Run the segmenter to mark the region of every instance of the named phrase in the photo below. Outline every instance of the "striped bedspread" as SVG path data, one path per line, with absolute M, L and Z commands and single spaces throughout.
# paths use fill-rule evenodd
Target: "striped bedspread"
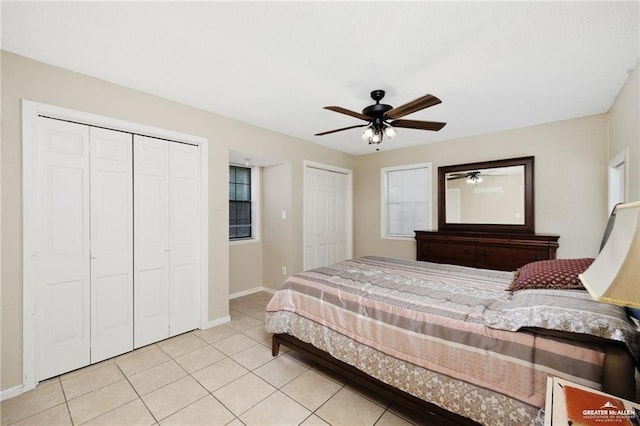
M 577 344 L 528 332 L 513 333 L 528 326 L 583 334 L 623 342 L 636 357 L 640 352 L 639 332 L 629 322 L 623 309 L 593 301 L 584 291 L 528 290 L 512 293 L 506 290 L 513 277 L 513 273 L 378 257 L 363 257 L 308 271 L 289 277 L 267 306 L 266 327 L 268 332 L 290 334 L 317 347 L 383 381 L 421 398 L 485 424 L 526 424 L 532 422 L 538 407 L 544 406 L 546 376 L 555 375 L 595 388 L 601 387 L 604 354 L 599 344 L 585 342 Z

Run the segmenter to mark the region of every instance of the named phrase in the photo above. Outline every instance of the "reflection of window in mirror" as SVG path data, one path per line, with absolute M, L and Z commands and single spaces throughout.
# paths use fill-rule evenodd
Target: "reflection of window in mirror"
M 627 178 L 626 165 L 628 153 L 628 148 L 615 155 L 609 162 L 608 167 L 608 211 L 610 212 L 617 203 L 623 202 L 627 202 Z
M 460 188 L 446 188 L 446 217 L 448 223 L 461 223 L 460 200 Z

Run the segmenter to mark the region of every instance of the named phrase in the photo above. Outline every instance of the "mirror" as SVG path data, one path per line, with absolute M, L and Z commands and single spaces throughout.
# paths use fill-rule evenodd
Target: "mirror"
M 534 233 L 534 199 L 533 176 L 534 156 L 518 158 L 438 167 L 438 227 L 440 231 L 515 232 Z

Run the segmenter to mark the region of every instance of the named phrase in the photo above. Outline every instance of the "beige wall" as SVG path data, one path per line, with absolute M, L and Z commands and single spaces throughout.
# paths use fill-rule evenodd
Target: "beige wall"
M 535 155 L 535 228 L 537 233 L 560 234 L 558 256 L 563 258 L 591 256 L 596 254 L 607 217 L 606 208 L 607 114 L 477 136 L 372 154 L 356 157 L 355 176 L 355 256 L 373 254 L 415 259 L 415 240 L 401 241 L 380 238 L 380 168 L 422 162 L 431 162 L 433 166 L 433 183 L 437 186 L 437 167 L 442 166 Z M 437 191 L 434 185 L 432 219 L 433 229 L 437 229 Z
M 613 157 L 626 148 L 629 148 L 629 156 L 627 164 L 628 170 L 628 201 L 640 201 L 640 82 L 640 65 L 636 65 L 616 99 L 610 111 L 609 148 L 609 159 Z
M 281 268 L 286 265 L 289 275 L 296 267 L 288 262 L 294 261 L 294 249 L 285 242 L 290 240 L 292 234 L 296 234 L 296 228 L 302 230 L 301 222 L 297 223 L 291 213 L 293 204 L 292 183 L 292 166 L 291 162 L 263 168 L 263 211 L 262 220 L 264 241 L 263 246 L 264 254 L 269 256 L 269 261 L 262 264 L 262 272 L 263 286 L 269 288 L 276 289 L 286 277 L 282 275 Z M 283 220 L 281 215 L 282 211 L 286 211 L 287 219 Z
M 352 156 L 300 140 L 100 80 L 38 62 L 6 52 L 2 52 L 2 218 L 1 325 L 2 323 L 0 389 L 4 390 L 22 384 L 22 185 L 21 100 L 26 99 L 204 137 L 209 139 L 209 320 L 221 318 L 228 314 L 228 296 L 231 290 L 237 292 L 260 285 L 260 264 L 287 264 L 291 274 L 302 269 L 301 194 L 303 160 L 310 160 L 347 168 L 352 166 Z M 262 244 L 237 246 L 230 250 L 228 239 L 228 154 L 230 149 L 263 156 L 279 157 L 290 164 L 290 172 L 278 188 L 291 200 L 289 220 L 285 223 L 289 230 L 281 235 L 263 234 Z M 286 247 L 290 250 L 263 251 L 261 245 Z M 275 286 L 281 281 L 281 274 L 278 280 L 273 277 L 263 281 Z M 277 242 L 268 241 L 277 236 Z
M 263 246 L 262 242 L 246 242 L 248 243 L 232 244 L 229 245 L 229 295 L 232 296 L 242 295 L 246 292 L 262 286 L 262 254 Z

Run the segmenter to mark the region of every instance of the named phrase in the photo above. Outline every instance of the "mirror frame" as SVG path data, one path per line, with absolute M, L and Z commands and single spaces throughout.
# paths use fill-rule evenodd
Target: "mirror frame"
M 535 232 L 534 225 L 534 156 L 516 158 L 438 167 L 438 231 L 447 231 L 482 232 L 512 233 L 527 233 L 532 234 Z M 524 224 L 496 224 L 484 223 L 480 224 L 470 223 L 446 223 L 446 181 L 445 177 L 447 173 L 467 171 L 470 170 L 516 166 L 524 165 Z

